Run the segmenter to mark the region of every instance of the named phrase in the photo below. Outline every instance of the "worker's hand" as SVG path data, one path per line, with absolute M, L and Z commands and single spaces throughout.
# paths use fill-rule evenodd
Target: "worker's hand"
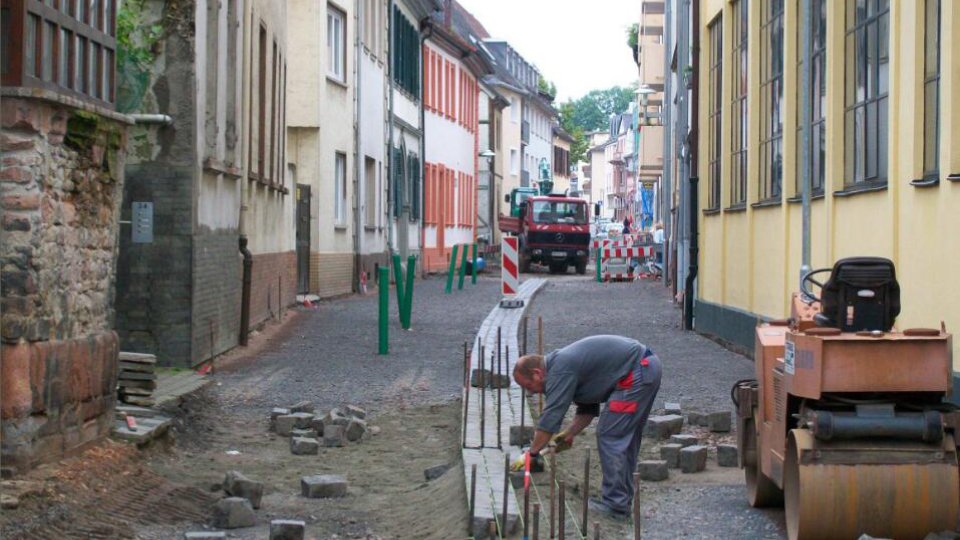
M 515 460 L 511 463 L 510 470 L 515 472 L 524 470 L 526 461 L 527 452 L 520 453 L 520 457 Z
M 572 447 L 574 440 L 574 435 L 568 434 L 566 430 L 564 430 L 554 435 L 551 439 L 551 443 L 554 449 L 554 452 L 558 453 L 569 449 Z

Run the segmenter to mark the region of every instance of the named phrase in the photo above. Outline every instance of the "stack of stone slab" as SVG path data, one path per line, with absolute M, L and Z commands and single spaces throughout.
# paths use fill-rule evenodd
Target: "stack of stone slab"
M 343 447 L 349 442 L 359 442 L 368 431 L 366 420 L 366 411 L 354 405 L 348 405 L 342 408 L 333 408 L 323 417 L 317 417 L 313 404 L 308 401 L 302 401 L 289 407 L 277 407 L 271 411 L 271 427 L 279 436 L 290 437 L 291 452 L 296 455 L 317 455 L 321 444 L 325 447 Z
M 118 397 L 121 402 L 144 407 L 149 407 L 154 405 L 153 391 L 157 389 L 157 379 L 155 371 L 156 357 L 150 354 L 127 352 L 119 352 L 119 358 Z

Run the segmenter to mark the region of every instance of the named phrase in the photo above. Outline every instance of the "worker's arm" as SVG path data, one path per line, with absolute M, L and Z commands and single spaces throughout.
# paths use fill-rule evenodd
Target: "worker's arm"
M 550 441 L 553 435 L 553 433 L 539 429 L 536 429 L 533 440 L 528 451 L 533 455 L 539 454 L 547 445 Z
M 566 441 L 570 444 L 572 444 L 573 438 L 579 434 L 580 432 L 591 424 L 596 415 L 591 412 L 577 412 L 569 426 L 563 431 Z

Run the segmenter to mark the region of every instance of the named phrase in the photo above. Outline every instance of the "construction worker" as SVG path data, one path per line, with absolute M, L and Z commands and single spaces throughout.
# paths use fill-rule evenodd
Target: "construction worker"
M 600 416 L 596 432 L 603 476 L 601 498 L 590 497 L 589 506 L 594 510 L 623 520 L 628 517 L 634 493 L 633 479 L 643 431 L 661 382 L 661 363 L 652 351 L 636 340 L 614 335 L 599 335 L 582 339 L 546 355 L 527 355 L 519 358 L 513 373 L 514 380 L 527 391 L 545 394 L 545 404 L 532 442 L 528 450 L 532 459 L 539 459 L 539 454 L 552 441 L 561 447 L 569 447 L 577 435 L 590 424 L 596 416 Z M 561 430 L 562 421 L 571 403 L 577 404 L 576 414 L 569 426 Z M 600 411 L 603 402 L 607 407 Z

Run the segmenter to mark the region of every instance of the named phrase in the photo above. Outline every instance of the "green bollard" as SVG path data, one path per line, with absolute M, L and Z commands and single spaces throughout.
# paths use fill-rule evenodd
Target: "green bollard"
M 462 290 L 464 283 L 466 266 L 468 254 L 468 246 L 464 243 L 462 251 L 461 263 L 459 271 L 458 290 Z
M 410 255 L 408 258 L 406 273 L 405 295 L 401 318 L 401 322 L 404 329 L 409 330 L 411 326 L 412 305 L 414 288 L 414 282 L 416 263 L 416 256 Z
M 450 266 L 448 274 L 447 279 L 445 290 L 446 295 L 452 293 L 452 288 L 455 271 L 456 263 L 458 252 L 458 245 L 454 245 L 450 261 Z
M 601 253 L 603 248 L 599 247 L 597 250 L 596 261 L 596 278 L 597 282 L 602 282 L 601 271 Z
M 379 270 L 379 288 L 380 286 L 379 296 L 379 354 L 384 355 L 388 354 L 388 333 L 389 311 L 389 269 L 382 266 Z
M 478 246 L 475 242 L 472 247 L 472 269 L 471 284 L 475 285 L 477 282 L 477 262 Z
M 405 297 L 404 281 L 400 255 L 395 253 L 391 257 L 395 282 L 396 284 L 396 293 L 399 318 L 402 326 L 404 321 L 403 309 Z

